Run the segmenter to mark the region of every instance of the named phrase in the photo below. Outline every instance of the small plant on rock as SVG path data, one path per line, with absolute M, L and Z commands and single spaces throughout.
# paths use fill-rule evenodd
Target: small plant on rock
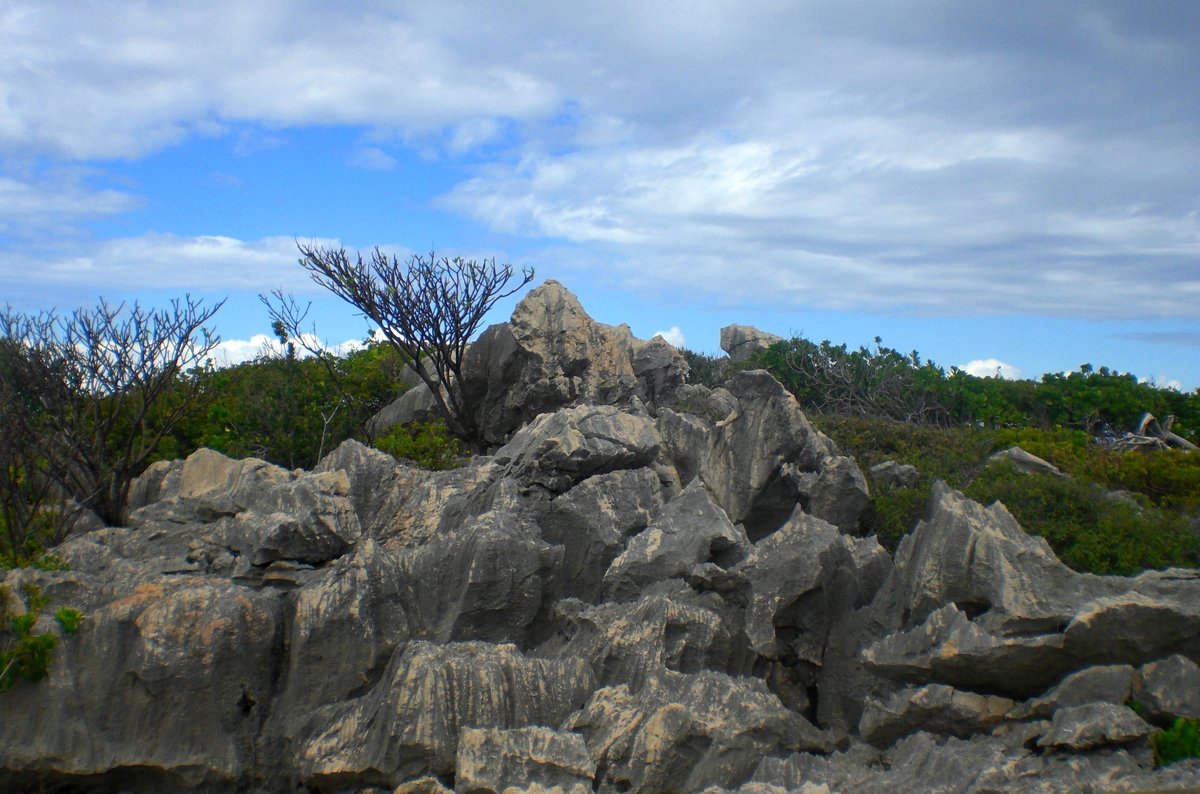
M 1152 739 L 1157 765 L 1164 766 L 1188 758 L 1200 758 L 1200 719 L 1177 717 L 1171 727 L 1154 735 Z

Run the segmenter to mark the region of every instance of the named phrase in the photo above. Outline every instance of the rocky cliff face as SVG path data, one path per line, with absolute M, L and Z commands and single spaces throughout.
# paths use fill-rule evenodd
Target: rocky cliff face
M 634 341 L 627 329 L 598 326 L 560 285 L 548 283 L 525 298 L 509 324 L 491 328 L 473 348 L 469 384 L 497 450 L 451 472 L 418 471 L 353 441 L 340 446 L 312 472 L 289 472 L 257 460 L 232 461 L 208 450 L 150 468 L 133 489 L 128 527 L 98 529 L 73 537 L 57 550 L 69 572 L 10 571 L 5 586 L 36 582 L 55 603 L 75 605 L 88 616 L 78 634 L 61 638 L 49 678 L 0 695 L 0 790 L 125 791 L 637 792 L 1024 791 L 1169 789 L 1200 784 L 1196 761 L 1154 770 L 1145 738 L 1153 726 L 1125 705 L 1135 696 L 1148 720 L 1200 714 L 1200 577 L 1193 571 L 1150 572 L 1132 579 L 1078 575 L 1059 563 L 1043 541 L 1026 535 L 1002 506 L 983 507 L 944 487 L 936 488 L 927 515 L 891 558 L 874 540 L 854 533 L 868 494 L 857 465 L 810 425 L 791 397 L 765 372 L 742 372 L 716 391 L 686 384 L 683 359 L 665 343 Z

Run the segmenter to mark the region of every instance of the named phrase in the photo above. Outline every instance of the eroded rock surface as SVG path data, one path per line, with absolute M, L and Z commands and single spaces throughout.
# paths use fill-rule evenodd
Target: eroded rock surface
M 792 397 L 765 372 L 740 372 L 718 390 L 686 384 L 683 358 L 662 340 L 636 341 L 626 327 L 595 324 L 563 286 L 551 282 L 529 293 L 509 322 L 489 329 L 473 347 L 467 383 L 494 451 L 450 472 L 422 472 L 356 442 L 345 442 L 310 472 L 291 472 L 255 459 L 235 461 L 208 450 L 150 467 L 131 489 L 127 526 L 82 531 L 56 549 L 69 571 L 7 571 L 2 582 L 11 594 L 29 583 L 86 615 L 79 633 L 67 635 L 44 613 L 37 626 L 58 638 L 49 678 L 0 693 L 0 790 L 263 792 L 809 792 L 1163 790 L 1200 784 L 1197 761 L 1153 769 L 1146 736 L 1157 726 L 1200 710 L 1200 574 L 1176 569 L 1128 578 L 1079 575 L 1061 564 L 1042 540 L 1028 536 L 1002 505 L 981 506 L 938 484 L 925 517 L 892 556 L 857 530 L 868 487 L 856 463 L 810 425 Z

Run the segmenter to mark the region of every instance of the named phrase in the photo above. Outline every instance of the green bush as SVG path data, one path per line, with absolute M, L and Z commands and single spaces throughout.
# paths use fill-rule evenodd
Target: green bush
M 37 633 L 33 631 L 40 613 L 48 605 L 48 600 L 35 584 L 26 584 L 22 594 L 27 610 L 19 615 L 4 613 L 0 615 L 0 692 L 8 691 L 18 680 L 38 681 L 47 674 L 56 640 L 55 636 L 47 632 Z M 0 593 L 0 607 L 8 600 L 6 593 Z
M 409 460 L 419 467 L 431 470 L 444 470 L 457 468 L 462 453 L 461 442 L 449 430 L 442 420 L 395 425 L 374 442 L 375 447 L 399 459 Z
M 846 454 L 854 455 L 868 477 L 872 498 L 860 521 L 861 531 L 876 535 L 884 547 L 893 552 L 903 536 L 913 528 L 926 510 L 933 480 L 943 480 L 981 503 L 1003 502 L 1027 532 L 1044 536 L 1063 562 L 1077 570 L 1103 574 L 1130 574 L 1149 568 L 1200 566 L 1200 536 L 1188 521 L 1200 500 L 1200 454 L 1169 451 L 1117 453 L 1094 442 L 1083 432 L 1071 430 L 940 428 L 872 418 L 813 416 L 813 424 L 834 439 Z M 992 452 L 1015 445 L 1041 456 L 1073 475 L 1068 479 L 1046 474 L 1025 474 L 1003 464 L 987 465 Z M 922 476 L 916 488 L 903 488 L 873 480 L 869 467 L 888 459 L 916 466 Z M 1109 489 L 1130 491 L 1133 499 L 1114 498 Z
M 1156 763 L 1161 766 L 1166 766 L 1176 761 L 1188 758 L 1200 758 L 1200 719 L 1178 717 L 1169 729 L 1160 732 L 1152 736 Z
M 1143 507 L 1113 498 L 1105 489 L 1082 480 L 1039 473 L 1022 473 L 1009 464 L 995 464 L 988 467 L 965 491 L 966 495 L 984 504 L 1001 500 L 1027 532 L 1044 537 L 1062 561 L 1076 570 L 1100 574 L 1130 575 L 1147 569 L 1200 565 L 1200 541 L 1181 514 L 1150 507 Z
M 59 607 L 55 613 L 55 620 L 66 634 L 75 634 L 83 620 L 83 615 L 79 610 L 68 607 Z

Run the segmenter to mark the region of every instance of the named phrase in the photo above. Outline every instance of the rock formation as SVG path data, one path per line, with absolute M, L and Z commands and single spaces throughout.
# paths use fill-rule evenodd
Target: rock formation
M 718 390 L 687 384 L 684 359 L 662 340 L 636 341 L 626 328 L 596 325 L 562 286 L 548 281 L 473 346 L 465 379 L 494 450 L 451 472 L 420 471 L 350 440 L 309 472 L 290 472 L 258 460 L 233 461 L 208 450 L 148 469 L 131 492 L 128 525 L 80 532 L 56 549 L 69 571 L 11 570 L 2 583 L 15 593 L 27 581 L 87 616 L 78 634 L 60 636 L 49 678 L 0 693 L 0 789 L 80 791 L 711 792 L 1164 790 L 1200 785 L 1200 761 L 1154 769 L 1146 738 L 1157 724 L 1200 713 L 1200 573 L 1184 570 L 1149 572 L 1133 578 L 1083 576 L 1060 564 L 1043 540 L 1026 535 L 1001 504 L 984 507 L 938 484 L 926 517 L 891 556 L 856 527 L 868 493 L 857 464 L 811 426 L 790 395 L 765 372 L 741 372 Z

